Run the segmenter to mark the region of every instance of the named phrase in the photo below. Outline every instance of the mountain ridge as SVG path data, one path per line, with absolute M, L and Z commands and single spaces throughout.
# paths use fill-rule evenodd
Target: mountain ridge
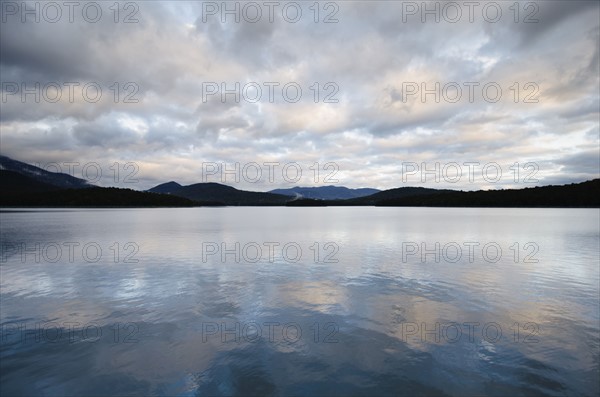
M 280 194 L 298 198 L 331 200 L 357 198 L 367 196 L 380 192 L 380 189 L 368 188 L 360 188 L 354 189 L 343 186 L 339 186 L 329 185 L 330 186 L 308 187 L 299 187 L 301 186 L 286 189 L 280 188 L 268 191 L 269 193 Z
M 6 156 L 0 155 L 0 170 L 10 171 L 18 173 L 40 182 L 66 189 L 72 188 L 76 189 L 93 187 L 94 185 L 88 183 L 86 180 L 74 177 L 68 174 L 51 172 L 35 166 L 16 160 L 10 158 Z
M 173 181 L 158 185 L 153 188 L 147 190 L 146 192 L 166 194 L 185 198 L 190 200 L 199 201 L 207 201 L 220 202 L 226 205 L 283 205 L 290 199 L 289 196 L 280 195 L 266 192 L 257 192 L 240 190 L 230 186 L 213 182 L 198 183 L 184 186 L 176 182 Z
M 272 191 L 302 192 L 355 193 L 363 193 L 371 188 L 355 189 L 335 186 L 315 187 L 300 187 L 289 189 L 275 189 L 269 192 L 259 192 L 240 190 L 230 186 L 213 182 L 199 183 L 184 186 L 174 181 L 163 183 L 145 191 L 127 189 L 98 187 L 66 174 L 54 173 L 0 155 L 0 205 L 6 206 L 109 207 L 142 207 L 241 206 L 416 206 L 449 207 L 575 207 L 600 208 L 600 179 L 565 185 L 554 185 L 512 189 L 466 191 L 412 187 L 402 187 L 384 190 L 369 195 L 345 199 L 319 199 L 278 194 Z

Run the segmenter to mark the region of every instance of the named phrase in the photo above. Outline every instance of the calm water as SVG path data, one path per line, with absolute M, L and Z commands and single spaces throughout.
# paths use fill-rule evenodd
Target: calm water
M 591 209 L 278 208 L 204 208 L 198 209 L 32 210 L 1 212 L 1 342 L 0 347 L 1 395 L 339 395 L 509 395 L 594 396 L 599 394 L 599 210 Z

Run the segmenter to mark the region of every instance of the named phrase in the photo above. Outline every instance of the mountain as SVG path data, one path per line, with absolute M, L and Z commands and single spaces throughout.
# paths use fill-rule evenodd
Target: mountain
M 202 183 L 186 186 L 182 186 L 174 182 L 159 185 L 149 191 L 168 192 L 173 195 L 197 201 L 219 202 L 225 205 L 284 205 L 292 207 L 337 206 L 403 206 L 462 207 L 600 207 L 600 180 L 596 180 L 563 186 L 552 186 L 507 190 L 477 191 L 469 192 L 419 187 L 402 187 L 382 191 L 366 196 L 347 199 L 318 199 L 298 196 L 306 191 L 314 192 L 316 188 L 277 189 L 267 193 L 253 192 L 238 190 L 232 187 L 215 183 Z M 298 193 L 295 197 L 271 193 L 284 191 Z
M 329 200 L 348 199 L 368 196 L 379 192 L 379 189 L 365 188 L 351 189 L 346 187 L 338 186 L 323 186 L 321 187 L 297 187 L 286 189 L 275 189 L 268 192 L 271 193 L 285 195 L 299 198 Z
M 96 187 L 83 180 L 66 174 L 50 172 L 0 155 L 0 206 L 69 207 L 178 207 L 223 205 L 238 206 L 373 206 L 489 207 L 583 207 L 600 208 L 600 179 L 568 185 L 535 187 L 520 189 L 473 191 L 442 190 L 419 187 L 404 187 L 380 191 L 373 189 L 353 189 L 331 186 L 308 188 L 277 189 L 267 193 L 239 190 L 230 186 L 214 183 L 199 183 L 185 186 L 173 181 L 159 185 L 145 192 L 126 189 Z M 340 195 L 364 194 L 369 191 L 377 192 L 366 196 L 341 199 Z M 277 194 L 272 192 L 284 192 L 287 194 Z
M 173 181 L 165 183 L 155 186 L 155 187 L 148 190 L 148 192 L 166 194 L 171 194 L 182 187 L 183 186 Z
M 438 194 L 442 195 L 455 191 L 451 190 L 443 190 L 419 187 L 403 187 L 399 188 L 389 189 L 368 196 L 345 200 L 343 205 L 374 205 L 379 202 L 386 200 L 393 200 L 415 196 L 424 196 L 432 194 Z
M 87 188 L 92 186 L 86 180 L 74 177 L 64 173 L 58 173 L 50 172 L 38 167 L 34 166 L 0 155 L 0 170 L 15 172 L 26 176 L 36 181 L 61 188 L 66 189 L 72 189 Z
M 574 184 L 558 186 L 554 185 L 521 189 L 492 190 L 484 191 L 448 191 L 442 194 L 437 193 L 425 195 L 399 197 L 377 201 L 374 205 L 383 206 L 420 206 L 443 207 L 587 207 L 596 208 L 600 207 L 600 179 Z
M 320 200 L 305 198 L 300 198 L 291 201 L 286 204 L 288 206 L 303 206 L 307 207 L 316 206 L 373 206 L 382 201 L 402 198 L 416 196 L 420 197 L 432 194 L 438 194 L 442 195 L 454 191 L 450 190 L 442 190 L 418 187 L 403 187 L 380 191 L 372 195 L 342 200 Z
M 50 191 L 59 189 L 58 187 L 39 181 L 17 172 L 0 169 L 0 187 L 2 187 L 2 196 L 11 195 L 16 195 L 24 193 L 33 193 Z
M 170 182 L 153 187 L 149 192 L 168 194 L 197 201 L 219 202 L 225 205 L 237 206 L 242 205 L 252 206 L 267 205 L 283 205 L 290 200 L 290 196 L 269 193 L 245 191 L 234 188 L 230 186 L 214 183 L 199 183 L 186 186 L 182 186 L 175 182 Z
M 199 202 L 180 197 L 137 191 L 129 189 L 107 188 L 95 187 L 84 180 L 60 173 L 53 173 L 31 165 L 14 160 L 4 156 L 0 156 L 0 205 L 16 207 L 155 207 L 185 207 L 205 205 L 217 205 L 221 203 L 207 202 Z

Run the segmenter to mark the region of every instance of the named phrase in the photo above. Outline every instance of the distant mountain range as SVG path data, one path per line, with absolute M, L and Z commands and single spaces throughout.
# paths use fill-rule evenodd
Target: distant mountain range
M 275 189 L 268 192 L 271 193 L 289 196 L 299 198 L 329 200 L 340 200 L 356 198 L 367 196 L 380 192 L 378 189 L 366 188 L 352 189 L 340 186 L 323 186 L 321 187 L 295 187 L 287 189 Z
M 270 193 L 255 192 L 239 190 L 229 186 L 216 183 L 199 183 L 186 186 L 183 186 L 175 182 L 169 182 L 157 186 L 148 190 L 148 192 L 166 194 L 185 198 L 196 201 L 205 201 L 218 202 L 224 205 L 238 206 L 243 205 L 283 205 L 290 200 L 289 196 Z
M 84 180 L 60 173 L 53 173 L 34 166 L 0 155 L 0 206 L 27 207 L 149 207 L 234 206 L 421 206 L 446 207 L 600 207 L 600 179 L 570 185 L 535 187 L 531 188 L 466 192 L 418 187 L 403 187 L 381 191 L 367 188 L 355 189 L 334 186 L 312 187 L 297 187 L 289 189 L 276 189 L 269 192 L 257 192 L 240 190 L 226 185 L 215 183 L 198 183 L 185 186 L 173 181 L 161 184 L 147 191 L 113 188 L 102 188 L 89 184 Z

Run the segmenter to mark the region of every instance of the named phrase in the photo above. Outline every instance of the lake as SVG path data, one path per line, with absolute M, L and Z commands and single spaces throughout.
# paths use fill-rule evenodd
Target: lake
M 181 396 L 214 395 L 434 395 L 465 396 L 476 395 L 597 396 L 600 392 L 599 246 L 600 211 L 596 209 L 525 209 L 332 207 L 326 208 L 232 207 L 175 209 L 41 209 L 5 210 L 1 211 L 0 294 L 0 395 L 65 395 L 148 395 Z

